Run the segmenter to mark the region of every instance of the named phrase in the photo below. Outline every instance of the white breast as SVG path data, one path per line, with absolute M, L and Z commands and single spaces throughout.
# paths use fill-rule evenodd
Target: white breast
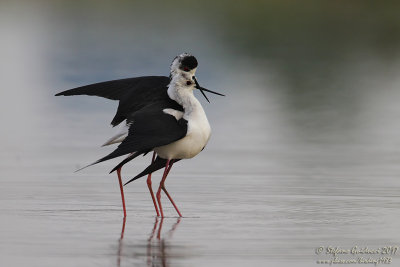
M 191 158 L 195 156 L 202 151 L 202 150 L 206 145 L 210 137 L 211 133 L 211 129 L 205 113 L 199 102 L 196 100 L 196 105 L 189 111 L 184 113 L 182 117 L 188 121 L 188 126 L 187 135 L 183 138 L 172 143 L 167 145 L 155 148 L 154 150 L 161 158 L 168 159 L 184 159 Z M 177 115 L 170 109 L 166 113 L 172 115 Z

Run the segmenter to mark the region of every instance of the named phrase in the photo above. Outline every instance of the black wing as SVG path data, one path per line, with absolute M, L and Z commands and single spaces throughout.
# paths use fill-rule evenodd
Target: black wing
M 145 89 L 147 90 L 158 87 L 167 86 L 170 81 L 168 77 L 164 76 L 146 76 L 142 77 L 139 77 L 122 79 L 102 82 L 79 87 L 61 92 L 55 95 L 57 96 L 64 95 L 62 96 L 83 95 L 97 96 L 107 98 L 113 100 L 121 100 L 125 98 L 127 94 Z
M 151 102 L 162 100 L 166 95 L 167 86 L 171 80 L 165 76 L 144 76 L 146 77 L 141 77 L 122 79 L 97 83 L 76 88 L 64 91 L 55 95 L 58 96 L 86 95 L 104 97 L 113 100 L 119 100 L 118 110 L 111 123 L 114 127 L 126 119 L 132 113 L 139 110 Z
M 166 99 L 147 106 L 133 114 L 127 119 L 133 122 L 130 127 L 128 135 L 120 145 L 113 152 L 90 165 L 89 166 L 114 158 L 131 153 L 135 152 L 135 156 L 151 151 L 156 147 L 167 145 L 184 137 L 187 132 L 187 121 L 183 118 L 177 121 L 174 116 L 164 113 L 162 109 L 170 108 L 178 110 L 182 110 L 182 107 L 174 101 L 169 99 Z

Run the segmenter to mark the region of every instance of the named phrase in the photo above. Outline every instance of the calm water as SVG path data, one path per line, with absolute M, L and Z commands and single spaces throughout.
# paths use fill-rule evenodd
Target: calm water
M 332 31 L 331 43 L 318 41 L 319 27 L 309 28 L 307 23 L 319 20 L 329 26 L 328 20 L 306 13 L 287 25 L 274 16 L 265 17 L 265 28 L 256 22 L 264 16 L 247 6 L 227 8 L 221 16 L 213 17 L 222 6 L 211 12 L 206 7 L 196 6 L 198 21 L 192 22 L 188 7 L 182 13 L 169 6 L 136 6 L 82 3 L 77 7 L 61 1 L 56 4 L 48 2 L 37 4 L 3 2 L 0 7 L 3 61 L 1 65 L 0 118 L 4 125 L 0 133 L 0 266 L 314 266 L 317 260 L 333 258 L 327 254 L 316 255 L 316 248 L 329 246 L 349 249 L 355 246 L 373 249 L 386 246 L 400 246 L 399 222 L 400 218 L 400 124 L 400 71 L 396 21 L 378 17 L 356 37 L 345 31 Z M 76 169 L 101 157 L 114 149 L 98 147 L 116 131 L 109 126 L 117 104 L 100 98 L 80 97 L 53 97 L 56 92 L 84 84 L 112 79 L 150 74 L 165 75 L 172 58 L 184 50 L 196 55 L 200 63 L 197 76 L 203 86 L 227 94 L 225 98 L 211 96 L 211 105 L 202 100 L 213 129 L 213 135 L 206 149 L 194 159 L 175 164 L 166 184 L 185 217 L 178 219 L 173 208 L 163 196 L 166 218 L 157 220 L 144 178 L 125 187 L 128 216 L 123 222 L 117 176 L 107 173 L 119 160 L 107 162 L 73 174 Z M 125 181 L 144 169 L 150 161 L 150 154 L 126 166 L 122 172 Z M 343 21 L 343 12 L 322 9 L 331 18 Z M 287 35 L 275 32 L 270 20 L 280 22 Z M 240 8 L 246 15 L 228 23 Z M 149 14 L 159 15 L 159 19 L 143 24 Z M 299 26 L 307 38 L 297 43 Z M 360 27 L 364 21 L 359 17 L 349 29 Z M 288 13 L 284 6 L 275 5 L 276 12 Z M 161 173 L 155 173 L 152 185 L 157 186 Z M 395 267 L 400 261 L 398 255 L 390 255 Z M 391 8 L 386 7 L 386 16 L 391 17 Z M 387 255 L 373 254 L 374 259 Z M 349 255 L 338 255 L 343 258 L 353 258 Z M 269 35 L 259 36 L 261 30 Z

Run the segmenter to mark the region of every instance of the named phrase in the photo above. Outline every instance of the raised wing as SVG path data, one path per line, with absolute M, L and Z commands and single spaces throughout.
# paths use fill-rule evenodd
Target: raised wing
M 126 119 L 129 115 L 139 110 L 150 103 L 161 100 L 166 97 L 167 87 L 170 81 L 168 77 L 164 76 L 145 76 L 141 77 L 123 79 L 103 82 L 93 84 L 79 87 L 61 92 L 55 95 L 57 96 L 64 95 L 62 96 L 83 95 L 97 96 L 119 101 L 118 110 L 111 123 L 114 127 Z
M 162 109 L 170 108 L 180 110 L 182 110 L 182 107 L 174 101 L 169 99 L 166 99 L 152 104 L 145 107 L 130 116 L 128 120 L 133 122 L 130 127 L 128 135 L 120 145 L 110 154 L 89 165 L 89 166 L 114 158 L 127 154 L 134 153 L 135 157 L 141 154 L 151 151 L 156 147 L 167 145 L 184 137 L 187 132 L 187 122 L 184 118 L 177 121 L 174 116 L 164 113 Z
M 64 95 L 62 96 L 83 95 L 97 96 L 107 98 L 113 100 L 120 100 L 126 97 L 126 95 L 134 92 L 152 89 L 152 88 L 163 87 L 167 86 L 169 82 L 169 78 L 165 76 L 146 76 L 142 77 L 139 77 L 122 79 L 102 82 L 83 86 L 61 92 L 55 95 L 57 96 Z

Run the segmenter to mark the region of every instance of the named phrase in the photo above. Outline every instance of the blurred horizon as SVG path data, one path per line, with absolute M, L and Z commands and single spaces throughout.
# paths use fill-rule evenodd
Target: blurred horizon
M 226 97 L 212 96 L 210 105 L 201 98 L 213 129 L 209 147 L 211 153 L 257 151 L 263 156 L 255 158 L 249 168 L 261 173 L 266 170 L 265 163 L 280 165 L 287 160 L 296 162 L 298 155 L 306 153 L 312 158 L 331 158 L 343 153 L 353 161 L 361 160 L 359 153 L 353 153 L 355 146 L 368 152 L 369 157 L 376 159 L 384 158 L 388 151 L 399 151 L 392 146 L 399 143 L 400 128 L 395 122 L 400 111 L 397 107 L 400 83 L 399 66 L 400 19 L 389 1 L 376 6 L 360 0 L 343 3 L 312 1 L 308 4 L 280 1 L 239 3 L 219 2 L 184 2 L 136 2 L 82 1 L 71 2 L 65 1 L 3 1 L 0 5 L 0 27 L 3 38 L 0 49 L 3 54 L 1 70 L 3 85 L 0 109 L 1 119 L 9 126 L 0 134 L 7 157 L 3 164 L 27 162 L 37 154 L 62 153 L 58 148 L 65 142 L 92 155 L 76 161 L 75 166 L 82 166 L 113 148 L 97 148 L 117 130 L 108 126 L 118 103 L 95 97 L 53 97 L 57 92 L 82 85 L 108 80 L 145 75 L 168 75 L 170 61 L 177 55 L 185 51 L 194 54 L 200 63 L 196 76 L 202 85 L 226 94 Z M 273 154 L 283 152 L 281 159 Z
M 49 118 L 44 119 L 48 110 L 70 113 L 71 107 L 96 112 L 100 109 L 108 114 L 114 113 L 115 104 L 96 99 L 77 97 L 72 100 L 52 97 L 57 92 L 85 84 L 128 77 L 147 75 L 168 75 L 169 64 L 176 55 L 184 51 L 194 54 L 199 60 L 198 78 L 202 85 L 228 94 L 226 99 L 213 98 L 216 104 L 207 105 L 210 113 L 221 112 L 232 98 L 245 97 L 251 102 L 254 97 L 264 102 L 261 112 L 280 111 L 267 120 L 276 121 L 298 132 L 296 138 L 303 136 L 307 139 L 329 141 L 329 131 L 339 131 L 339 137 L 358 125 L 356 120 L 376 105 L 397 96 L 400 34 L 400 19 L 396 12 L 397 3 L 384 2 L 377 5 L 362 1 L 332 2 L 311 1 L 307 4 L 282 1 L 231 3 L 224 1 L 215 3 L 191 1 L 182 6 L 177 2 L 121 2 L 98 1 L 93 5 L 91 1 L 2 1 L 0 11 L 3 42 L 0 46 L 3 56 L 1 72 L 3 84 L 1 112 L 3 121 L 7 121 L 14 133 L 6 132 L 6 144 L 18 143 L 20 139 L 29 138 L 34 131 L 30 131 L 28 137 L 25 128 L 33 128 L 41 123 L 44 128 Z M 18 99 L 21 105 L 15 105 L 9 98 Z M 26 121 L 26 113 L 37 112 Z M 276 127 L 265 121 L 265 127 Z M 38 141 L 44 138 L 40 136 L 32 137 Z M 11 112 L 14 120 L 7 119 Z M 30 126 L 21 124 L 22 120 Z

